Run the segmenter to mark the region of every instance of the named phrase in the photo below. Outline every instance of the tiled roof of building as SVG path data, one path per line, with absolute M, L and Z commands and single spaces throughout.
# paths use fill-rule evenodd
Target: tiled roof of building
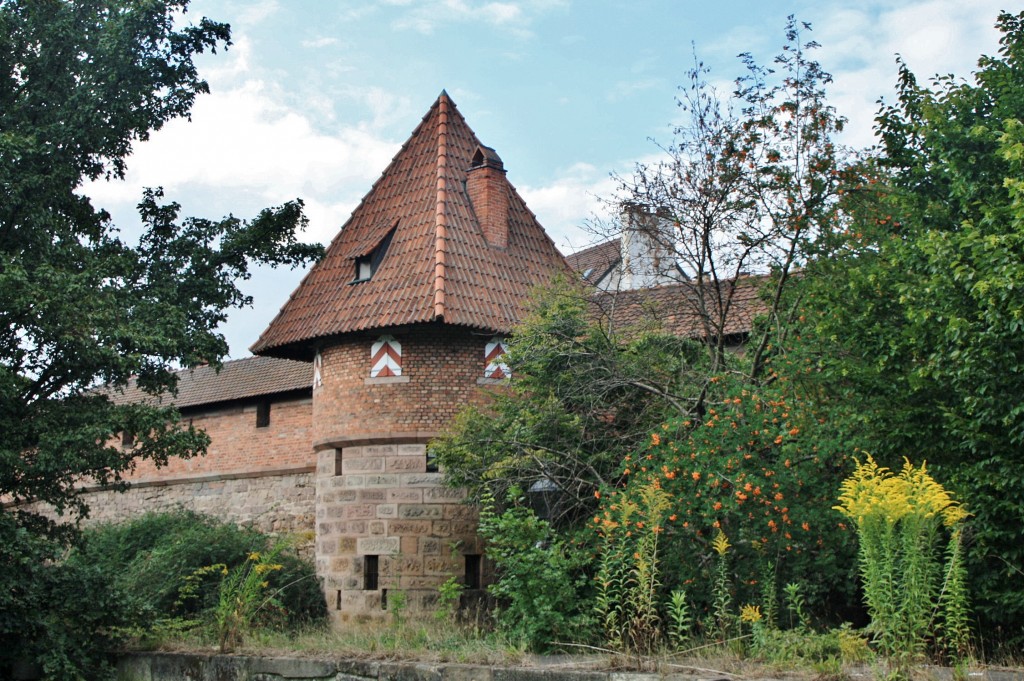
M 500 186 L 508 201 L 508 244 L 503 248 L 488 244 L 466 190 L 467 172 L 482 146 L 447 94 L 443 92 L 329 246 L 323 259 L 313 267 L 251 349 L 256 354 L 311 359 L 317 339 L 354 332 L 427 322 L 436 322 L 507 333 L 523 315 L 529 289 L 550 279 L 553 273 L 569 271 L 564 259 L 501 170 Z M 385 255 L 370 278 L 355 282 L 356 260 L 369 256 L 392 233 Z
M 591 285 L 597 285 L 621 260 L 621 239 L 614 239 L 582 250 L 567 256 L 566 259 L 572 269 L 581 275 L 584 281 Z
M 702 296 L 695 282 L 690 281 L 650 288 L 603 292 L 596 294 L 593 299 L 600 319 L 619 330 L 655 329 L 679 336 L 694 338 L 743 335 L 751 330 L 754 319 L 768 310 L 760 295 L 761 287 L 767 278 L 758 276 L 743 276 L 721 281 L 718 287 L 705 283 Z
M 212 366 L 206 365 L 178 371 L 178 392 L 176 396 L 165 394 L 158 397 L 150 396 L 132 384 L 122 392 L 108 392 L 109 398 L 117 404 L 148 402 L 175 405 L 182 408 L 263 396 L 312 388 L 313 369 L 311 363 L 268 357 L 251 357 L 223 363 L 219 372 Z

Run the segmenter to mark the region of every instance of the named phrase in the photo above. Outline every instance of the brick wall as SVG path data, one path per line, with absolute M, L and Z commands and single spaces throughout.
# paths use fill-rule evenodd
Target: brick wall
M 488 165 L 471 168 L 467 173 L 467 182 L 466 189 L 473 209 L 487 242 L 491 245 L 506 249 L 508 241 L 509 188 L 504 170 Z
M 408 434 L 428 435 L 437 433 L 469 402 L 479 399 L 478 388 L 484 372 L 484 347 L 489 336 L 474 333 L 467 329 L 436 329 L 420 327 L 404 333 L 396 332 L 392 334 L 402 345 L 402 375 L 397 377 L 370 379 L 370 347 L 377 335 L 344 339 L 322 351 L 322 385 L 314 391 L 313 444 L 317 448 L 335 443 L 356 441 L 362 438 Z
M 308 397 L 284 399 L 278 397 L 271 401 L 268 426 L 261 428 L 256 427 L 257 401 L 218 407 L 185 415 L 198 428 L 205 430 L 212 440 L 205 456 L 188 459 L 172 459 L 167 466 L 158 469 L 151 461 L 140 462 L 130 479 L 136 481 L 167 480 L 214 474 L 246 473 L 287 469 L 313 469 L 317 462 L 312 446 L 312 400 Z
M 484 347 L 490 336 L 463 329 L 421 327 L 391 334 L 401 345 L 401 376 L 370 379 L 372 335 L 347 339 L 321 351 L 323 384 L 314 390 L 314 446 L 318 450 L 316 544 L 317 573 L 323 580 L 328 605 L 336 620 L 363 619 L 387 615 L 387 592 L 403 591 L 411 610 L 427 610 L 435 604 L 439 586 L 452 577 L 465 581 L 469 565 L 476 565 L 480 581 L 486 581 L 475 508 L 463 503 L 465 492 L 444 487 L 441 473 L 427 469 L 425 442 L 442 429 L 468 403 L 482 399 L 480 384 L 484 382 Z

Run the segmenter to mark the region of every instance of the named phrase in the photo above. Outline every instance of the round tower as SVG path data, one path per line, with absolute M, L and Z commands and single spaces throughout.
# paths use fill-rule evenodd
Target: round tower
M 313 361 L 313 440 L 318 459 L 316 502 L 316 561 L 329 607 L 337 620 L 369 618 L 385 613 L 397 594 L 414 611 L 432 606 L 440 586 L 453 577 L 469 589 L 480 589 L 486 581 L 475 508 L 464 503 L 465 492 L 444 486 L 441 473 L 427 457 L 426 445 L 464 406 L 481 397 L 480 385 L 504 381 L 503 339 L 521 317 L 532 288 L 570 269 L 506 178 L 502 161 L 494 150 L 481 145 L 445 92 L 441 94 L 409 139 L 252 349 L 254 353 Z
M 477 532 L 475 508 L 464 503 L 464 491 L 446 487 L 436 466 L 427 456 L 426 443 L 450 421 L 460 407 L 474 400 L 484 379 L 486 338 L 467 329 L 426 325 L 395 330 L 387 334 L 362 334 L 322 348 L 315 361 L 317 376 L 314 381 L 314 441 L 318 454 L 316 501 L 317 514 L 316 569 L 322 578 L 329 605 L 343 619 L 386 612 L 389 594 L 401 590 L 411 610 L 427 609 L 435 602 L 439 586 L 453 576 L 461 579 L 468 590 L 482 587 L 482 548 Z

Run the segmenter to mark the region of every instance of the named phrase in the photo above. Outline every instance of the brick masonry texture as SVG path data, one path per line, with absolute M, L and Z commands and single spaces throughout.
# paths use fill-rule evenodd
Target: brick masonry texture
M 314 391 L 313 438 L 314 447 L 328 446 L 332 443 L 354 441 L 361 438 L 409 436 L 438 433 L 466 404 L 480 399 L 478 380 L 484 376 L 484 348 L 489 336 L 464 329 L 429 325 L 391 334 L 402 344 L 402 381 L 370 379 L 370 347 L 376 336 L 348 338 L 322 351 L 323 385 Z
M 367 619 L 387 615 L 386 592 L 399 590 L 406 594 L 411 610 L 427 610 L 435 604 L 438 588 L 451 577 L 464 578 L 467 555 L 481 555 L 484 549 L 477 533 L 477 509 L 464 504 L 465 492 L 443 486 L 441 473 L 426 471 L 426 448 L 424 444 L 372 444 L 320 450 L 316 486 L 316 564 L 334 620 Z M 367 556 L 375 557 L 377 573 L 371 587 L 366 572 L 369 567 Z
M 410 610 L 426 610 L 435 604 L 438 587 L 452 577 L 464 579 L 467 555 L 480 556 L 484 551 L 477 533 L 477 510 L 463 503 L 465 492 L 444 487 L 441 473 L 427 471 L 425 444 L 430 435 L 441 430 L 465 404 L 482 399 L 479 382 L 485 372 L 484 347 L 489 337 L 464 328 L 422 326 L 392 333 L 402 345 L 402 382 L 369 379 L 371 336 L 346 339 L 322 351 L 323 385 L 314 390 L 314 443 L 318 450 L 316 497 L 316 561 L 329 607 L 337 621 L 362 620 L 387 615 L 387 591 L 400 590 L 406 594 Z
M 258 473 L 286 469 L 314 469 L 316 461 L 312 446 L 312 400 L 307 398 L 271 401 L 269 426 L 262 428 L 256 428 L 257 402 L 238 404 L 195 413 L 190 417 L 194 426 L 205 430 L 212 440 L 205 456 L 188 459 L 172 459 L 167 466 L 158 468 L 150 462 L 140 462 L 129 479 L 136 481 L 170 480 L 212 474 Z

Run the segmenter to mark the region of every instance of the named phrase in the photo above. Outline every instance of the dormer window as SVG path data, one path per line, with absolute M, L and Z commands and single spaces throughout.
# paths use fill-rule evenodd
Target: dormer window
M 355 257 L 355 267 L 354 278 L 351 283 L 359 283 L 367 281 L 371 279 L 377 270 L 384 258 L 397 227 L 397 223 L 381 240 L 372 250 L 367 253 Z

